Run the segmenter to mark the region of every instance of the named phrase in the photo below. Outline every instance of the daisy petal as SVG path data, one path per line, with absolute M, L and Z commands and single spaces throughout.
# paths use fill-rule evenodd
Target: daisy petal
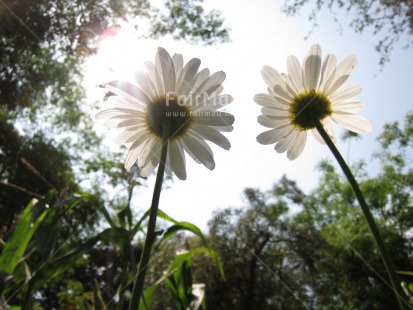
M 258 104 L 264 107 L 274 107 L 279 105 L 279 104 L 275 99 L 274 97 L 268 94 L 256 94 L 254 97 L 254 101 Z
M 193 131 L 204 138 L 205 139 L 212 142 L 226 150 L 230 149 L 231 145 L 228 139 L 222 134 L 219 131 L 212 127 L 206 126 L 194 125 L 193 127 Z
M 288 56 L 287 61 L 287 65 L 288 75 L 290 78 L 291 84 L 296 93 L 301 93 L 305 90 L 303 85 L 302 76 L 302 69 L 297 58 L 294 56 Z
M 164 90 L 166 94 L 171 92 L 175 92 L 175 81 L 176 83 L 175 69 L 173 61 L 168 52 L 163 48 L 158 47 L 158 52 L 163 81 L 164 83 Z
M 221 71 L 213 74 L 198 87 L 195 92 L 198 94 L 204 94 L 208 96 L 218 88 L 222 83 L 225 79 L 226 77 L 225 72 Z
M 261 110 L 262 114 L 269 115 L 267 116 L 272 116 L 283 117 L 288 118 L 290 113 L 288 110 L 284 110 L 276 108 L 269 108 L 263 107 Z
M 192 83 L 193 79 L 197 72 L 201 63 L 202 62 L 198 59 L 194 58 L 189 61 L 184 67 L 181 72 L 180 76 L 178 77 L 177 84 L 177 90 L 176 88 L 177 93 L 181 94 L 182 95 L 187 95 L 191 89 L 193 84 Z
M 234 116 L 228 113 L 222 112 L 214 111 L 212 112 L 203 112 L 199 114 L 201 115 L 194 115 L 193 118 L 194 124 L 204 125 L 211 126 L 225 126 L 232 125 L 234 122 Z
M 348 100 L 344 101 L 339 101 L 334 103 L 333 109 L 335 113 L 356 113 L 360 112 L 363 108 L 363 103 L 357 100 Z
M 125 163 L 125 167 L 126 169 L 130 169 L 136 162 L 143 148 L 148 144 L 152 137 L 148 134 L 143 134 L 145 135 L 140 136 L 137 140 L 132 143 L 126 156 Z
M 147 95 L 143 92 L 136 86 L 128 82 L 118 82 L 114 81 L 116 82 L 111 82 L 105 85 L 105 89 L 106 88 L 110 91 L 119 96 L 127 99 L 135 103 L 139 106 L 143 106 L 148 103 L 150 102 L 150 100 Z
M 360 93 L 362 89 L 361 86 L 356 85 L 354 86 L 346 85 L 342 87 L 341 88 L 330 95 L 329 98 L 332 102 L 352 98 L 356 96 Z
M 270 117 L 266 115 L 259 115 L 257 119 L 258 123 L 262 125 L 263 126 L 270 128 L 278 128 L 283 126 L 287 124 L 290 124 L 290 120 L 288 118 L 280 117 L 282 118 Z
M 288 124 L 282 127 L 269 130 L 264 132 L 257 136 L 257 142 L 258 142 L 265 145 L 272 144 L 277 142 L 281 140 L 279 139 L 284 139 L 287 134 L 291 131 L 291 126 Z
M 215 163 L 211 153 L 208 146 L 205 146 L 206 143 L 189 135 L 186 135 L 182 137 L 182 141 L 184 142 L 184 147 L 185 147 L 190 150 L 193 155 L 194 155 L 194 159 L 196 159 L 200 161 L 205 167 L 211 170 L 215 169 Z
M 141 172 L 141 176 L 143 177 L 147 177 L 154 171 L 155 167 L 159 164 L 160 160 L 160 156 L 161 150 L 160 143 L 159 143 L 156 148 L 155 147 L 150 155 L 152 156 L 150 158 L 145 165 L 143 165 Z
M 321 50 L 320 46 L 317 44 L 315 45 L 314 45 L 310 48 L 309 55 L 306 59 L 305 64 L 305 83 L 307 90 L 314 90 L 317 88 L 319 79 L 320 78 L 321 60 Z
M 287 153 L 287 158 L 291 160 L 294 160 L 299 157 L 299 156 L 302 152 L 305 146 L 307 137 L 307 133 L 308 132 L 302 131 L 298 133 L 298 135 L 295 140 L 294 143 L 293 147 L 288 150 Z
M 372 131 L 372 126 L 370 122 L 365 118 L 359 115 L 354 114 L 350 113 L 333 113 L 331 116 L 332 119 L 340 125 L 347 129 L 356 133 L 363 134 L 368 133 Z
M 280 142 L 276 144 L 274 148 L 278 153 L 282 153 L 286 151 L 293 146 L 292 144 L 294 140 L 295 140 L 299 133 L 298 131 L 291 128 L 289 133 L 285 136 L 285 138 L 280 141 Z
M 332 82 L 334 78 L 335 74 L 336 63 L 337 61 L 335 55 L 329 54 L 328 54 L 325 59 L 322 66 L 321 72 L 321 76 L 319 89 L 323 92 L 325 88 L 329 86 L 328 82 Z
M 185 180 L 186 178 L 185 156 L 182 145 L 180 144 L 179 140 L 175 140 L 177 141 L 171 141 L 168 148 L 169 152 L 169 156 L 171 168 L 175 173 L 177 177 L 181 180 Z
M 183 68 L 183 58 L 181 54 L 174 54 L 172 58 L 175 70 L 176 76 L 177 77 L 178 77 Z
M 284 85 L 284 81 L 282 78 L 280 73 L 275 69 L 269 66 L 263 66 L 262 71 L 261 69 L 261 74 L 268 87 L 271 89 L 273 89 L 275 85 L 281 84 L 279 85 Z
M 323 120 L 322 124 L 325 130 L 329 136 L 331 140 L 335 143 L 337 142 L 336 138 L 334 137 L 333 126 L 332 122 L 330 118 L 327 118 Z M 325 145 L 326 143 L 322 137 L 321 136 L 317 129 L 316 129 L 311 130 L 311 131 L 315 139 L 322 144 Z

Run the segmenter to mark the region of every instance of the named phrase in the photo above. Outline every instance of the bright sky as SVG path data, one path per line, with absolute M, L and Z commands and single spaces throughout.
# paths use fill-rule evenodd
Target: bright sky
M 402 121 L 407 111 L 412 110 L 413 86 L 413 73 L 412 50 L 403 50 L 400 46 L 407 43 L 407 37 L 391 55 L 391 63 L 386 65 L 381 72 L 374 46 L 376 42 L 371 34 L 356 35 L 352 30 L 345 27 L 341 36 L 337 31 L 338 27 L 327 12 L 318 17 L 319 26 L 307 40 L 303 40 L 312 27 L 304 13 L 299 17 L 288 17 L 280 11 L 282 1 L 272 0 L 243 1 L 229 0 L 206 0 L 206 6 L 221 11 L 231 32 L 231 43 L 208 47 L 173 41 L 169 39 L 149 40 L 137 39 L 141 35 L 125 25 L 116 36 L 101 42 L 100 53 L 89 60 L 86 69 L 85 87 L 89 90 L 89 98 L 94 101 L 102 99 L 102 94 L 95 86 L 113 80 L 130 79 L 134 71 L 142 68 L 144 61 L 154 59 L 158 45 L 166 48 L 170 54 L 181 53 L 185 62 L 195 57 L 201 59 L 201 69 L 207 67 L 212 72 L 223 70 L 227 75 L 223 93 L 231 94 L 235 99 L 226 110 L 235 116 L 234 131 L 226 134 L 232 146 L 228 152 L 211 143 L 216 163 L 215 171 L 210 171 L 187 156 L 187 181 L 180 181 L 177 177 L 161 195 L 160 208 L 178 221 L 190 221 L 205 231 L 214 210 L 230 207 L 242 207 L 242 190 L 251 187 L 267 190 L 285 174 L 290 178 L 297 181 L 299 186 L 309 192 L 317 184 L 318 176 L 315 167 L 321 158 L 333 158 L 328 149 L 317 142 L 310 135 L 302 155 L 296 161 L 289 161 L 284 154 L 277 154 L 272 146 L 259 145 L 256 141 L 256 136 L 267 129 L 255 122 L 261 109 L 253 100 L 255 93 L 266 93 L 266 86 L 260 75 L 262 65 L 269 65 L 281 72 L 286 72 L 286 57 L 293 54 L 301 61 L 313 43 L 321 44 L 323 55 L 331 53 L 336 55 L 339 61 L 352 54 L 357 55 L 358 63 L 348 83 L 361 85 L 364 89 L 358 97 L 366 106 L 361 113 L 373 123 L 373 132 L 358 142 L 352 140 L 350 150 L 348 143 L 338 143 L 338 148 L 346 159 L 349 155 L 350 163 L 362 158 L 369 162 L 370 172 L 377 173 L 377 163 L 370 162 L 371 154 L 379 148 L 374 139 L 380 134 L 385 122 Z M 146 210 L 150 206 L 155 176 L 148 178 L 148 188 L 136 188 L 133 204 L 137 210 Z M 114 131 L 97 126 L 97 130 L 102 130 L 108 137 L 108 144 L 115 135 Z M 336 124 L 335 129 L 336 136 L 341 136 L 342 130 Z M 342 26 L 349 25 L 344 17 Z

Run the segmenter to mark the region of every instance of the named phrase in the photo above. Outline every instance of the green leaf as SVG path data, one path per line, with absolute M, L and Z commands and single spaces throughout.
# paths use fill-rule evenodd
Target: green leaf
M 224 271 L 222 265 L 222 264 L 216 252 L 210 248 L 204 247 L 199 247 L 191 250 L 185 253 L 176 256 L 175 260 L 174 260 L 169 269 L 171 273 L 172 272 L 179 269 L 185 262 L 191 260 L 193 256 L 200 253 L 204 253 L 210 256 L 215 262 L 220 272 L 223 279 L 225 279 Z
M 193 233 L 197 236 L 201 238 L 202 241 L 204 246 L 209 248 L 208 244 L 201 230 L 195 225 L 191 223 L 187 222 L 176 222 L 175 225 L 170 226 L 163 235 L 163 236 L 159 243 L 160 243 L 170 238 L 178 232 L 178 231 L 185 230 L 189 231 Z
M 147 210 L 139 220 L 132 230 L 131 231 L 131 237 L 132 239 L 139 230 L 140 230 L 142 222 L 148 217 L 150 213 L 150 209 L 148 210 Z
M 54 205 L 50 210 L 43 222 L 42 222 L 35 235 L 35 244 L 36 248 L 43 257 L 49 256 L 53 251 L 57 242 L 59 234 L 60 222 L 61 224 L 60 218 L 68 211 L 73 208 L 77 207 L 83 203 L 83 202 L 88 201 L 102 209 L 103 206 L 99 199 L 96 197 L 87 193 L 80 193 L 71 196 Z
M 176 223 L 177 223 L 179 222 L 175 220 L 162 211 L 163 210 L 158 209 L 158 214 L 157 212 L 158 217 L 171 222 L 175 224 Z
M 25 209 L 10 238 L 7 242 L 5 247 L 0 258 L 0 269 L 8 273 L 12 274 L 19 261 L 23 256 L 26 250 L 28 244 L 39 225 L 42 222 L 46 215 L 48 210 L 39 215 L 35 222 L 32 225 L 31 221 L 32 215 L 32 210 L 38 201 L 34 199 L 28 205 Z
M 34 237 L 35 244 L 36 248 L 40 254 L 44 257 L 46 257 L 50 255 L 55 247 L 59 234 L 59 223 L 57 220 L 58 216 L 57 209 L 51 209 L 38 229 Z
M 45 264 L 42 267 L 37 273 L 35 273 L 30 281 L 31 285 L 35 289 L 73 265 L 83 255 L 91 250 L 97 242 L 102 241 L 115 243 L 121 246 L 123 251 L 129 251 L 128 247 L 130 247 L 128 231 L 122 228 L 108 228 L 99 234 L 83 243 L 76 246 L 63 255 L 49 261 Z
M 97 206 L 97 208 L 102 214 L 105 218 L 112 228 L 115 228 L 116 226 L 111 217 L 109 213 L 105 207 L 102 201 L 96 196 L 88 193 L 83 192 L 75 194 L 78 196 L 78 197 L 89 201 L 93 204 Z
M 157 246 L 158 248 L 161 244 L 161 243 L 175 235 L 178 231 L 185 230 L 189 231 L 200 237 L 203 243 L 204 247 L 197 248 L 190 251 L 186 253 L 182 254 L 183 255 L 188 255 L 188 260 L 194 255 L 199 252 L 204 252 L 213 258 L 220 272 L 223 279 L 225 279 L 224 271 L 220 260 L 216 252 L 210 248 L 201 230 L 195 225 L 191 223 L 187 222 L 179 222 L 172 218 L 162 211 L 158 209 L 158 217 L 171 222 L 175 224 L 167 229 L 162 238 L 159 242 Z M 186 256 L 178 257 L 182 256 L 178 255 L 173 264 L 174 268 L 181 265 L 185 260 L 187 260 Z M 202 249 L 197 252 L 195 252 L 199 249 Z
M 149 310 L 151 306 L 153 299 L 153 295 L 156 290 L 158 286 L 158 284 L 154 284 L 145 290 L 139 304 L 139 309 L 144 309 Z

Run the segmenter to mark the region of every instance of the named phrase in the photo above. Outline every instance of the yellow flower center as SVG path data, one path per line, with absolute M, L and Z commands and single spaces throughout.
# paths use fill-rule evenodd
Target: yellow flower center
M 316 121 L 321 121 L 332 113 L 330 100 L 323 93 L 319 93 L 314 90 L 311 90 L 306 92 L 299 94 L 294 97 L 292 101 L 289 109 L 291 122 L 297 129 L 302 130 L 306 130 L 315 128 Z
M 171 120 L 170 129 L 170 134 L 168 139 L 173 139 L 178 137 L 184 135 L 190 126 L 192 120 L 191 111 L 183 102 L 179 101 L 177 97 L 173 96 L 166 97 L 162 97 L 158 98 L 148 105 L 145 114 L 145 119 L 149 132 L 150 132 L 160 139 L 162 139 L 163 123 L 167 118 Z

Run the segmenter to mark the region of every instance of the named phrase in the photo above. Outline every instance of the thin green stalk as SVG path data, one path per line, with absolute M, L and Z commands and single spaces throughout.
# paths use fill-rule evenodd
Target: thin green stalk
M 402 289 L 400 280 L 398 278 L 394 265 L 386 248 L 377 226 L 357 182 L 354 177 L 351 171 L 338 150 L 325 130 L 320 121 L 319 121 L 314 125 L 330 149 L 342 169 L 348 180 L 354 192 L 369 226 L 370 229 L 378 246 L 380 254 L 391 282 L 391 285 L 396 296 L 400 309 L 406 309 L 410 307 L 405 294 Z
M 137 276 L 134 285 L 132 295 L 132 299 L 129 305 L 129 310 L 137 310 L 139 307 L 139 303 L 143 292 L 144 282 L 148 264 L 150 257 L 152 246 L 155 240 L 155 229 L 160 195 L 162 187 L 168 145 L 168 141 L 170 129 L 170 120 L 166 119 L 163 124 L 162 143 L 161 156 L 156 179 L 148 224 L 146 238 L 143 251 L 139 265 Z

